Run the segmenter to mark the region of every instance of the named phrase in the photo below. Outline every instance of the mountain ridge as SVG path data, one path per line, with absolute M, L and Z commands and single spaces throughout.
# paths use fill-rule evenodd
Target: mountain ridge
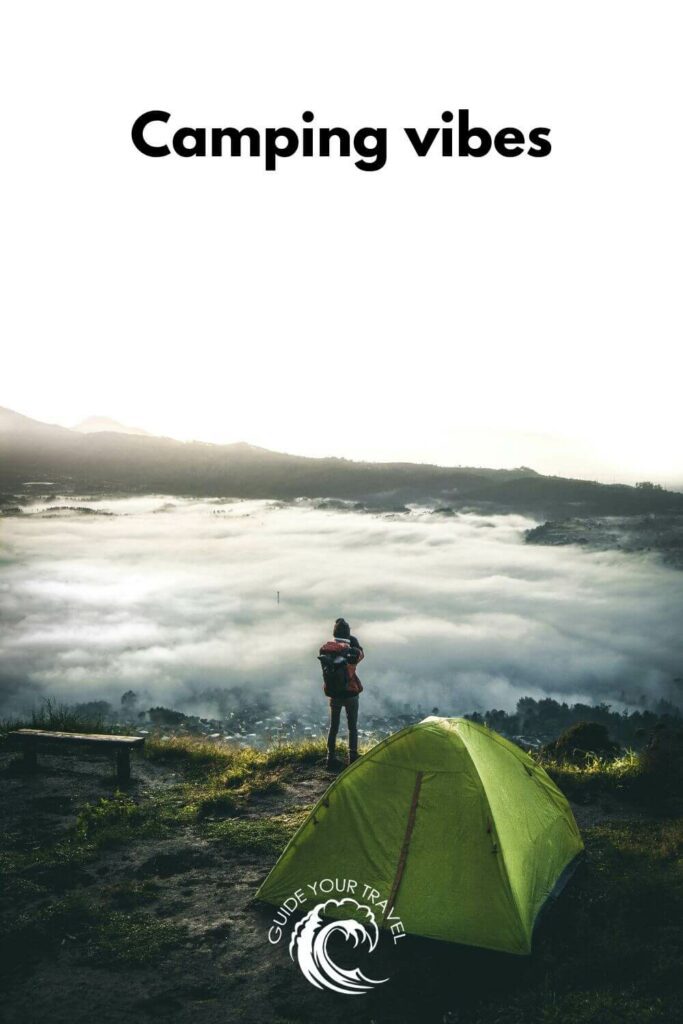
M 48 481 L 53 493 L 163 493 L 194 496 L 288 499 L 305 496 L 359 501 L 382 507 L 400 507 L 411 502 L 458 508 L 468 507 L 490 512 L 516 512 L 549 518 L 585 515 L 628 515 L 654 512 L 683 513 L 683 492 L 544 475 L 529 468 L 445 467 L 427 463 L 393 462 L 362 462 L 342 458 L 293 455 L 238 442 L 226 445 L 112 431 L 82 432 L 44 423 L 0 406 L 0 490 L 8 496 L 22 491 L 29 481 Z
M 130 435 L 151 436 L 148 431 L 138 427 L 130 426 L 121 423 L 109 417 L 92 415 L 88 417 L 70 429 L 80 433 L 97 433 L 106 432 L 121 433 Z

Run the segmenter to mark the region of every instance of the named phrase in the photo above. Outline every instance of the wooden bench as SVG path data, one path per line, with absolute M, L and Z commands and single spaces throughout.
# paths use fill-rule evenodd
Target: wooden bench
M 130 751 L 134 748 L 141 749 L 144 745 L 145 737 L 136 736 L 101 734 L 84 734 L 64 732 L 56 732 L 34 729 L 22 729 L 8 733 L 8 738 L 13 746 L 19 747 L 23 752 L 23 762 L 28 771 L 36 770 L 38 750 L 51 753 L 60 752 L 65 746 L 82 747 L 116 754 L 116 775 L 119 782 L 126 783 L 130 778 Z

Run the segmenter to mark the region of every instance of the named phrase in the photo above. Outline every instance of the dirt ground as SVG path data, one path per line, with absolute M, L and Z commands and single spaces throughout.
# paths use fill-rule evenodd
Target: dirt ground
M 38 901 L 75 891 L 97 900 L 130 881 L 153 882 L 143 913 L 185 929 L 182 938 L 149 965 L 93 962 L 79 937 L 66 935 L 56 949 L 38 951 L 9 976 L 1 1003 L 6 1024 L 117 1024 L 167 1018 L 178 1024 L 243 1021 L 263 1023 L 355 1021 L 378 1024 L 418 1020 L 456 1024 L 465 1008 L 471 1009 L 492 979 L 512 992 L 525 983 L 530 961 L 409 938 L 395 949 L 378 949 L 371 966 L 377 977 L 391 975 L 391 984 L 360 997 L 345 997 L 317 990 L 304 979 L 283 945 L 271 946 L 266 937 L 274 909 L 253 902 L 254 893 L 273 863 L 273 855 L 228 851 L 220 841 L 204 839 L 189 825 L 178 829 L 172 838 L 141 838 L 134 843 L 99 851 L 95 858 L 61 875 L 54 865 L 30 865 L 24 877 L 42 887 Z M 113 792 L 114 784 L 106 762 L 70 756 L 41 755 L 38 774 L 27 776 L 17 770 L 16 755 L 0 755 L 0 788 L 5 841 L 20 835 L 25 850 L 51 841 L 74 826 L 79 808 Z M 276 814 L 283 806 L 310 806 L 332 781 L 321 765 L 302 766 L 283 792 L 256 796 L 245 817 Z M 178 774 L 169 768 L 134 758 L 131 794 L 142 800 L 178 783 Z M 613 805 L 574 808 L 580 825 L 591 825 L 610 816 L 633 813 Z M 5 928 L 18 912 L 14 893 L 3 894 L 0 907 Z

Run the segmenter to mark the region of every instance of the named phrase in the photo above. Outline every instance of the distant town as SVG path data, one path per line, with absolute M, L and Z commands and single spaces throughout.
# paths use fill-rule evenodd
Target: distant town
M 325 704 L 311 706 L 310 710 L 275 712 L 266 700 L 247 702 L 217 718 L 197 716 L 159 705 L 141 710 L 137 695 L 131 690 L 123 694 L 119 709 L 104 700 L 76 704 L 72 710 L 86 721 L 99 720 L 103 723 L 145 736 L 155 734 L 163 739 L 188 735 L 204 738 L 208 741 L 237 747 L 263 749 L 293 741 L 322 738 L 327 732 L 327 709 Z M 569 704 L 549 698 L 539 700 L 525 696 L 518 701 L 515 713 L 494 709 L 484 712 L 467 713 L 463 716 L 488 726 L 527 750 L 537 750 L 554 740 L 565 729 L 580 722 L 591 721 L 604 725 L 613 739 L 623 747 L 636 749 L 642 747 L 657 726 L 683 717 L 678 706 L 662 698 L 651 708 L 618 711 L 605 704 Z M 361 746 L 369 746 L 409 725 L 430 715 L 452 717 L 455 712 L 437 707 L 404 704 L 381 713 L 364 713 L 359 731 Z

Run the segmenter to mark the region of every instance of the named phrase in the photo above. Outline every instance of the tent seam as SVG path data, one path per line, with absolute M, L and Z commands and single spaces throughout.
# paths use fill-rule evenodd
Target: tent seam
M 525 934 L 526 931 L 520 905 L 511 883 L 509 872 L 501 839 L 496 826 L 497 849 L 499 858 L 502 863 L 504 877 L 509 895 L 519 924 Z M 460 737 L 464 745 L 478 784 L 483 795 L 488 814 L 488 820 L 495 826 L 495 819 L 484 783 L 479 772 L 475 761 L 463 735 L 459 731 L 455 730 Z M 473 725 L 477 723 L 467 723 Z

